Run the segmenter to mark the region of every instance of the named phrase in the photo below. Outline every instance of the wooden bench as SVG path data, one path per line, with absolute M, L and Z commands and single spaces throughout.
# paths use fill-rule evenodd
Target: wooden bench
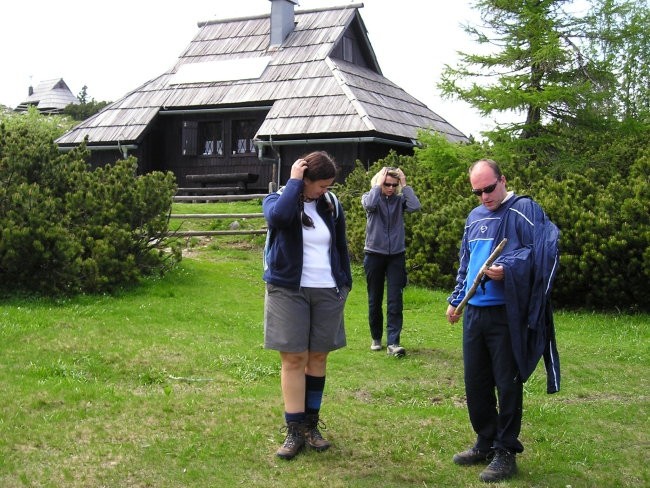
M 256 182 L 259 178 L 259 174 L 249 173 L 213 173 L 211 174 L 194 174 L 186 175 L 186 181 L 189 183 L 199 184 L 204 188 L 210 187 L 209 185 L 234 185 L 242 191 L 247 192 L 247 184 Z M 219 188 L 217 187 L 213 186 L 213 188 Z
M 204 195 L 214 195 L 237 194 L 243 191 L 245 188 L 241 186 L 213 187 L 207 187 L 204 186 L 200 187 L 178 187 L 176 195 L 179 196 Z

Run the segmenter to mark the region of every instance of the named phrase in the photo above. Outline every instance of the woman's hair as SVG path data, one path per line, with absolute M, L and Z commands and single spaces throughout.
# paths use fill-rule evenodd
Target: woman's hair
M 308 168 L 303 172 L 303 177 L 307 178 L 311 181 L 328 180 L 337 176 L 339 169 L 332 157 L 326 151 L 316 151 L 301 157 L 307 162 Z M 314 227 L 313 221 L 304 211 L 304 202 L 302 196 L 299 205 L 300 209 L 302 226 L 307 227 Z M 335 212 L 334 207 L 330 200 L 327 200 L 328 209 L 331 214 Z
M 338 175 L 339 169 L 334 160 L 326 151 L 314 151 L 302 157 L 307 163 L 309 165 L 302 175 L 312 181 L 325 180 L 334 178 Z

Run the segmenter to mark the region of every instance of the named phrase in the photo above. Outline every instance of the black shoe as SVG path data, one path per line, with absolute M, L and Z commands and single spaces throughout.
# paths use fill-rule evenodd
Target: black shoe
M 297 422 L 289 422 L 286 427 L 287 434 L 283 445 L 277 450 L 276 455 L 283 459 L 289 460 L 294 458 L 305 446 L 305 440 L 304 425 Z
M 516 453 L 503 449 L 497 449 L 493 458 L 489 465 L 479 474 L 479 479 L 484 482 L 497 482 L 508 479 L 517 472 L 516 459 Z
M 492 450 L 481 451 L 473 447 L 462 452 L 458 453 L 453 456 L 453 463 L 460 465 L 468 465 L 483 464 L 488 463 L 494 454 Z

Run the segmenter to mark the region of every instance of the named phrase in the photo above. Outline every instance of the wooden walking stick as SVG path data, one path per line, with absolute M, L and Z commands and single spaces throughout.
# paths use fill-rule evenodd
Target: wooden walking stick
M 459 315 L 469 300 L 475 293 L 485 273 L 485 270 L 492 265 L 495 260 L 502 252 L 507 242 L 507 238 L 504 238 L 493 251 L 487 259 L 477 274 L 473 283 L 463 299 L 456 308 L 453 315 Z

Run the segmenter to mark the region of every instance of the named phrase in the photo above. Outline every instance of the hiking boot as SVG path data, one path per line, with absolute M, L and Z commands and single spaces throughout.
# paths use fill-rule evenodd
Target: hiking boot
M 331 445 L 331 443 L 323 438 L 319 430 L 319 418 L 318 414 L 309 414 L 306 416 L 305 433 L 305 440 L 309 447 L 319 452 L 327 450 Z M 324 423 L 320 422 L 322 428 L 325 429 Z
M 304 426 L 298 422 L 288 422 L 286 426 L 282 430 L 286 430 L 287 433 L 283 445 L 277 450 L 276 455 L 283 459 L 289 460 L 294 458 L 305 446 L 305 439 Z
M 382 349 L 381 341 L 373 339 L 371 344 L 370 349 L 373 351 L 378 351 Z
M 497 449 L 493 458 L 489 465 L 479 474 L 479 479 L 484 482 L 497 482 L 508 479 L 517 472 L 516 459 L 516 453 L 503 449 Z
M 387 348 L 387 354 L 390 355 L 397 357 L 401 357 L 405 356 L 406 352 L 404 348 L 401 346 L 397 344 L 392 344 L 394 345 L 388 345 Z
M 458 453 L 453 456 L 453 462 L 458 465 L 473 465 L 477 464 L 488 463 L 491 458 L 495 453 L 491 450 L 482 451 L 473 447 L 462 452 Z

